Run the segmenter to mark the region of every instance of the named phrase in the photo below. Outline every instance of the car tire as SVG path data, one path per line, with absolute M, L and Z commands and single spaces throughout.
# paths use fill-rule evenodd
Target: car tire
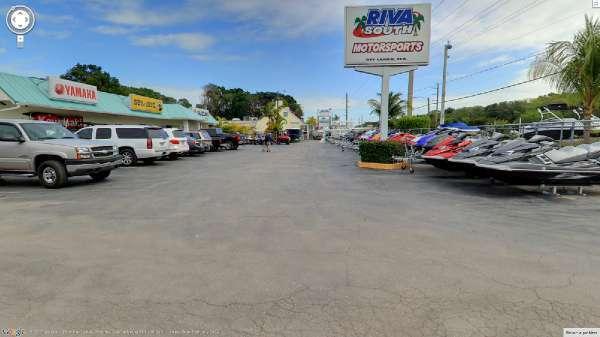
M 50 189 L 54 189 L 63 187 L 67 183 L 68 177 L 67 172 L 64 164 L 56 160 L 49 160 L 41 163 L 38 168 L 38 177 L 42 186 Z
M 106 170 L 108 171 L 104 171 L 90 174 L 90 177 L 94 180 L 92 181 L 98 182 L 102 181 L 109 177 L 111 173 L 111 170 Z
M 132 166 L 133 165 L 137 162 L 137 158 L 134 151 L 130 149 L 122 149 L 120 150 L 120 154 L 122 157 L 122 165 L 126 167 Z

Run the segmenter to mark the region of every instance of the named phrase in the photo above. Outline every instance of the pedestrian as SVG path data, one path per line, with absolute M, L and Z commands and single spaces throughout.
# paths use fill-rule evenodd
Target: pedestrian
M 265 135 L 264 142 L 266 152 L 271 152 L 270 147 L 270 146 L 273 141 L 273 139 L 271 133 L 268 133 Z

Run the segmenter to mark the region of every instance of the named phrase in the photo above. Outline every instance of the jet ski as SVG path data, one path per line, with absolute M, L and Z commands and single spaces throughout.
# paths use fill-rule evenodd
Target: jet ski
M 491 177 L 504 181 L 511 184 L 534 185 L 548 184 L 549 185 L 577 185 L 579 186 L 600 183 L 600 141 L 592 144 L 583 144 L 575 147 L 569 146 L 559 149 L 553 149 L 529 158 L 526 162 L 519 161 L 493 165 L 487 164 L 481 164 L 487 171 Z
M 457 134 L 450 135 L 441 141 L 430 150 L 423 154 L 422 157 L 426 162 L 436 167 L 447 170 L 459 169 L 447 160 L 460 152 L 474 141 L 465 133 L 459 133 Z
M 470 171 L 468 170 L 473 167 L 478 160 L 492 153 L 497 148 L 509 142 L 507 135 L 500 133 L 495 133 L 489 138 L 482 138 L 474 141 L 462 149 L 462 151 L 451 157 L 448 160 L 456 170 Z

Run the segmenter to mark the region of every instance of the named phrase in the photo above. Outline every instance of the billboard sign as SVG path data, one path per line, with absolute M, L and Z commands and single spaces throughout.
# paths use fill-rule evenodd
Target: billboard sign
M 138 111 L 154 113 L 161 113 L 163 108 L 163 104 L 162 100 L 143 96 L 134 94 L 130 94 L 130 102 L 129 106 L 131 110 Z
M 429 61 L 429 50 L 431 27 L 431 4 L 403 4 L 401 5 L 362 6 L 345 8 L 345 67 L 366 66 L 390 66 L 427 65 Z
M 56 100 L 60 100 L 88 104 L 96 104 L 97 102 L 98 92 L 96 86 L 81 83 L 62 79 L 63 78 L 51 76 L 48 79 L 48 92 L 49 98 Z

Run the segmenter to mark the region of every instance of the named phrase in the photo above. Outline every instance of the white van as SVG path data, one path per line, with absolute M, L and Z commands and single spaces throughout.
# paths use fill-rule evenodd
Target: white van
M 145 163 L 150 163 L 156 160 L 169 155 L 170 153 L 167 133 L 163 129 L 159 127 L 140 125 L 97 125 L 80 129 L 76 133 L 81 139 L 102 140 L 109 140 L 116 144 L 122 157 L 123 166 L 130 166 L 141 160 Z

